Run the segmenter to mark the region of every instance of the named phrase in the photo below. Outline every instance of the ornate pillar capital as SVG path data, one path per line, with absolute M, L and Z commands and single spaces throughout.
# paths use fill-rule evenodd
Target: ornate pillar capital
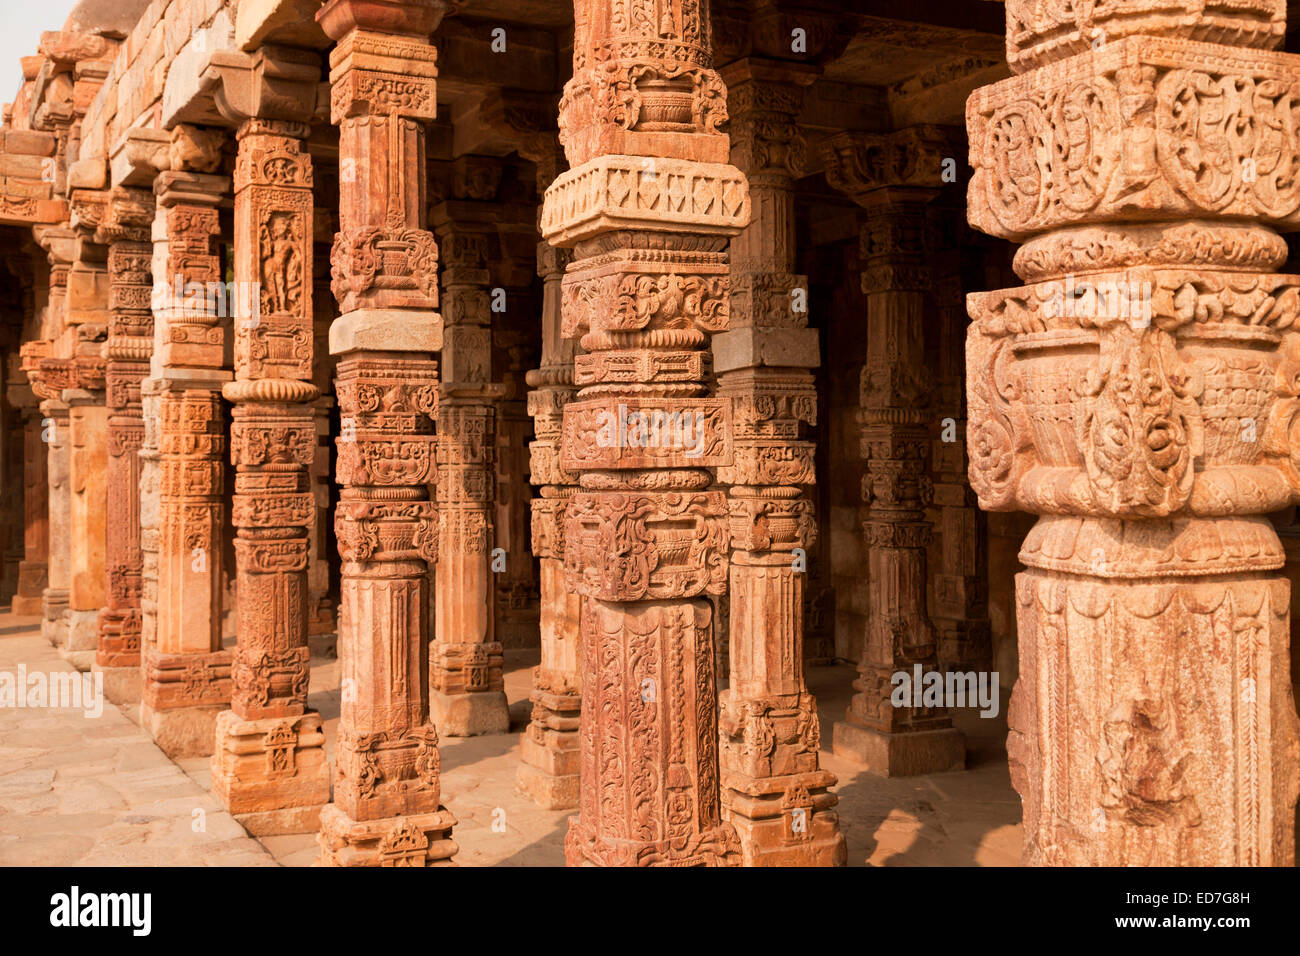
M 914 126 L 895 132 L 883 134 L 848 132 L 831 137 L 821 146 L 829 184 L 865 207 L 897 201 L 898 196 L 891 191 L 903 188 L 910 190 L 937 191 L 942 182 L 943 161 L 954 154 L 945 130 L 934 126 Z
M 575 7 L 574 70 L 560 104 L 560 136 L 572 165 L 578 167 L 599 156 L 676 157 L 702 163 L 725 163 L 728 157 L 726 88 L 712 65 L 710 3 L 691 0 L 656 0 L 632 13 L 622 6 L 601 2 L 579 2 Z
M 731 162 L 745 171 L 752 190 L 764 185 L 788 188 L 793 181 L 804 174 L 807 146 L 796 119 L 803 105 L 805 88 L 814 82 L 821 70 L 805 64 L 749 57 L 729 64 L 721 73 L 728 87 L 729 132 L 731 143 Z
M 1021 73 L 1091 51 L 1131 36 L 1160 36 L 1251 49 L 1280 49 L 1286 36 L 1287 0 L 1255 0 L 1247 4 L 1208 4 L 1201 0 L 1145 0 L 1127 5 L 1098 8 L 1097 4 L 1063 4 L 1048 0 L 1006 0 L 1007 58 L 1014 73 Z

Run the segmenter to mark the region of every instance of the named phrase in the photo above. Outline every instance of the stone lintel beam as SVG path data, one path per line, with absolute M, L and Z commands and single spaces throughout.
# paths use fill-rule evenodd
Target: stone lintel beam
M 554 94 L 514 89 L 492 90 L 479 101 L 453 113 L 453 155 L 459 156 L 471 153 L 500 156 L 516 151 L 524 158 L 539 164 L 549 153 L 559 154 L 558 132 L 555 121 L 558 99 Z
M 310 123 L 315 113 L 320 74 L 320 58 L 314 51 L 275 46 L 263 46 L 250 53 L 234 50 L 220 50 L 212 52 L 207 62 L 201 67 L 200 88 L 213 96 L 218 111 L 235 125 L 252 118 Z
M 857 18 L 842 11 L 828 10 L 814 5 L 776 0 L 752 0 L 747 4 L 739 4 L 728 11 L 715 10 L 713 18 L 714 47 L 720 63 L 754 56 L 810 65 L 819 65 L 830 61 L 842 54 L 857 32 Z M 798 47 L 793 43 L 796 32 L 800 30 Z
M 135 127 L 126 131 L 118 143 L 113 146 L 109 159 L 109 177 L 111 186 L 151 187 L 155 175 L 160 171 L 170 169 L 170 133 L 166 130 L 140 127 Z

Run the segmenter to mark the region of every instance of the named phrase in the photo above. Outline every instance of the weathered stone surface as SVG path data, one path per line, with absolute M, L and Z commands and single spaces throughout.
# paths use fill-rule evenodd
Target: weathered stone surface
M 331 254 L 334 293 L 346 324 L 330 334 L 330 351 L 339 355 L 335 387 L 341 420 L 336 477 L 341 489 L 334 525 L 342 561 L 338 652 L 344 680 L 334 794 L 321 816 L 320 862 L 325 865 L 431 865 L 449 862 L 457 847 L 449 837 L 456 820 L 440 804 L 438 736 L 430 719 L 428 577 L 439 555 L 438 520 L 428 490 L 437 480 L 433 426 L 438 412 L 439 372 L 428 351 L 442 328 L 437 309 L 437 243 L 424 226 L 424 128 L 436 112 L 434 49 L 426 40 L 446 9 L 445 3 L 382 6 L 359 0 L 330 0 L 317 14 L 317 22 L 336 43 L 330 58 L 331 119 L 340 129 L 340 161 L 350 172 L 340 178 L 339 230 Z M 403 337 L 403 310 L 417 334 Z M 369 333 L 370 318 L 377 319 L 378 334 Z
M 624 448 L 629 403 L 647 426 L 650 416 L 694 427 L 703 416 L 693 405 L 711 393 L 699 358 L 711 335 L 728 328 L 727 241 L 749 221 L 749 189 L 742 171 L 725 164 L 730 144 L 718 127 L 725 114 L 725 89 L 710 63 L 708 6 L 668 0 L 658 25 L 616 17 L 607 5 L 580 0 L 575 5 L 575 71 L 560 106 L 560 134 L 572 167 L 547 188 L 540 228 L 549 244 L 575 250 L 562 285 L 563 335 L 582 339 L 589 376 L 575 402 L 565 405 L 560 467 L 577 473 L 584 490 L 571 496 L 563 532 L 567 585 L 582 598 L 581 798 L 565 844 L 569 865 L 737 865 L 741 852 L 734 827 L 722 820 L 719 805 L 713 608 L 704 595 L 725 592 L 727 553 L 725 503 L 709 466 L 730 463 L 730 417 L 718 408 L 710 448 L 692 462 L 681 430 Z M 624 76 L 628 97 L 613 101 L 599 94 L 605 76 Z M 637 84 L 655 89 L 654 108 L 632 109 Z
M 157 209 L 153 227 L 153 275 L 164 277 L 152 298 L 155 348 L 151 359 L 151 393 L 157 394 L 156 419 L 158 456 L 157 475 L 141 476 L 141 519 L 156 506 L 145 498 L 157 495 L 156 592 L 149 596 L 156 604 L 156 629 L 144 640 L 142 722 L 166 752 L 176 757 L 212 754 L 216 717 L 231 699 L 231 655 L 222 646 L 222 559 L 226 541 L 224 492 L 227 439 L 219 388 L 231 376 L 224 366 L 225 336 L 218 297 L 190 293 L 218 280 L 222 272 L 214 243 L 219 227 L 216 207 L 230 184 L 226 178 L 175 170 L 160 174 L 154 185 Z
M 795 119 L 803 98 L 802 86 L 812 79 L 806 70 L 749 58 L 732 66 L 727 74 L 732 117 L 732 158 L 749 180 L 754 218 L 731 245 L 731 326 L 711 341 L 720 396 L 731 403 L 732 460 L 718 470 L 719 479 L 729 485 L 730 571 L 727 603 L 729 688 L 721 697 L 721 801 L 725 818 L 737 829 L 744 866 L 833 866 L 845 863 L 845 842 L 838 828 L 833 776 L 819 768 L 820 728 L 816 707 L 803 678 L 806 556 L 817 536 L 806 488 L 815 482 L 811 443 L 802 440 L 805 428 L 816 423 L 817 398 L 810 370 L 820 364 L 818 336 L 807 324 L 807 279 L 794 274 L 794 178 L 802 173 L 804 144 Z
M 835 753 L 857 759 L 875 772 L 893 777 L 961 768 L 964 760 L 960 733 L 953 728 L 945 707 L 894 705 L 894 674 L 937 671 L 939 642 L 927 606 L 927 548 L 933 530 L 924 513 L 933 496 L 926 458 L 929 451 L 926 405 L 936 382 L 924 359 L 925 291 L 933 279 L 927 260 L 936 243 L 927 223 L 927 205 L 935 196 L 944 144 L 941 131 L 922 127 L 884 136 L 844 134 L 824 146 L 828 179 L 868 210 L 861 233 L 862 287 L 867 303 L 868 349 L 860 380 L 860 448 L 867 465 L 862 481 L 870 605 L 856 694 L 843 722 L 834 726 Z
M 990 232 L 1030 240 L 1016 259 L 1027 286 L 971 296 L 967 362 L 969 478 L 983 508 L 1040 514 L 1019 555 L 1028 569 L 1016 577 L 1021 670 L 1009 714 L 1011 776 L 1024 804 L 1025 863 L 1067 865 L 1294 865 L 1300 727 L 1289 682 L 1287 583 L 1277 572 L 1285 558 L 1273 526 L 1260 515 L 1294 503 L 1300 491 L 1294 461 L 1295 389 L 1292 384 L 1297 277 L 1274 275 L 1281 251 L 1271 227 L 1295 228 L 1298 197 L 1276 177 L 1278 156 L 1296 156 L 1295 136 L 1230 144 L 1218 131 L 1227 117 L 1214 109 L 1229 89 L 1256 91 L 1233 111 L 1233 123 L 1267 125 L 1278 106 L 1275 77 L 1293 68 L 1294 57 L 1265 51 L 1281 35 L 1283 4 L 1201 15 L 1186 4 L 1145 4 L 1128 28 L 1141 33 L 1062 60 L 1083 24 L 1055 23 L 1062 12 L 1008 4 L 1008 48 L 1025 74 L 973 94 L 967 112 L 975 172 L 970 191 L 970 222 Z M 1224 146 L 1213 164 L 1192 159 L 1210 141 Z M 1057 43 L 1043 39 L 1060 26 L 1077 28 Z

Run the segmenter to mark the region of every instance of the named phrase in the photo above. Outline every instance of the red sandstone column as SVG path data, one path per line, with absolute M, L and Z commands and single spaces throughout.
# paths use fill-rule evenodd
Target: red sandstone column
M 145 650 L 142 723 L 170 756 L 198 756 L 212 753 L 216 717 L 230 702 L 232 653 L 222 649 L 222 602 L 221 563 L 226 517 L 223 499 L 226 429 L 220 389 L 232 377 L 224 361 L 226 328 L 225 304 L 206 294 L 208 284 L 223 280 L 215 242 L 219 229 L 217 205 L 228 192 L 231 181 L 223 176 L 174 170 L 158 174 L 154 188 L 157 204 L 154 253 L 155 378 L 159 379 L 159 435 L 157 617 L 156 645 Z M 185 130 L 175 135 L 206 143 L 206 168 L 213 168 L 222 132 Z
M 308 708 L 309 652 L 307 641 L 309 529 L 316 517 L 309 472 L 316 448 L 313 308 L 313 173 L 305 143 L 316 97 L 319 61 L 313 52 L 279 48 L 246 54 L 225 51 L 213 54 L 203 72 L 223 116 L 238 123 L 234 187 L 234 380 L 223 387 L 223 396 L 232 403 L 231 463 L 235 468 L 232 512 L 237 583 L 237 641 L 232 668 L 232 707 L 218 716 L 211 778 L 214 791 L 245 829 L 257 835 L 316 831 L 322 806 L 329 801 L 329 778 L 321 716 Z
M 538 244 L 537 269 L 544 282 L 542 313 L 542 355 L 539 370 L 528 372 L 528 409 L 533 418 L 535 439 L 530 445 L 530 477 L 540 489 L 531 503 L 531 549 L 539 560 L 540 590 L 540 662 L 533 675 L 532 714 L 522 737 L 518 786 L 544 808 L 556 809 L 577 807 L 579 798 L 579 741 L 581 692 L 580 627 L 582 596 L 569 588 L 564 577 L 565 510 L 577 487 L 577 476 L 560 466 L 563 409 L 576 394 L 573 366 L 577 343 L 562 336 L 561 280 L 571 255 L 544 242 Z
M 235 188 L 236 279 L 235 381 L 224 386 L 224 396 L 234 404 L 231 459 L 236 468 L 234 505 L 235 547 L 238 578 L 238 639 L 233 668 L 232 709 L 219 716 L 212 777 L 214 789 L 244 827 L 257 834 L 314 831 L 330 792 L 321 716 L 307 707 L 309 677 L 307 568 L 309 527 L 316 515 L 308 470 L 317 444 L 313 402 L 320 394 L 312 382 L 312 177 L 304 141 L 310 129 L 303 123 L 250 119 L 240 126 Z
M 47 445 L 49 558 L 47 584 L 42 596 L 43 634 L 56 648 L 66 644 L 68 633 L 68 605 L 71 571 L 69 459 L 70 442 L 68 408 L 62 399 L 62 391 L 76 383 L 75 369 L 68 355 L 71 350 L 64 342 L 68 273 L 73 254 L 74 236 L 70 229 L 39 226 L 35 231 L 39 244 L 46 250 L 50 267 L 48 297 L 44 322 L 45 335 L 40 347 L 24 351 L 24 365 L 42 402 L 42 439 Z
M 736 833 L 720 818 L 713 608 L 707 596 L 726 589 L 728 540 L 725 495 L 715 487 L 713 468 L 732 464 L 731 404 L 708 395 L 708 339 L 728 326 L 728 243 L 749 221 L 748 183 L 728 159 L 725 88 L 711 65 L 709 5 L 672 0 L 658 5 L 658 17 L 628 20 L 612 2 L 580 0 L 575 5 L 574 78 L 567 84 L 560 111 L 561 138 L 573 169 L 557 177 L 545 197 L 541 232 L 550 244 L 575 250 L 563 283 L 563 333 L 580 339 L 587 353 L 576 358 L 575 382 L 582 390 L 564 409 L 561 466 L 581 478 L 567 511 L 565 565 L 569 588 L 582 595 L 581 803 L 567 836 L 566 856 L 571 865 L 735 865 L 741 861 Z
M 98 648 L 98 615 L 105 603 L 107 572 L 106 564 L 107 438 L 107 409 L 104 404 L 102 365 L 89 379 L 79 368 L 79 388 L 64 389 L 64 400 L 69 406 L 70 455 L 69 462 L 71 556 L 69 599 L 70 618 L 67 644 L 63 649 L 63 657 L 79 670 L 90 670 Z M 90 389 L 85 385 L 98 385 L 102 388 Z
M 152 194 L 140 189 L 118 188 L 111 197 L 109 211 L 97 233 L 109 244 L 108 263 L 110 315 L 105 353 L 108 420 L 106 538 L 107 604 L 100 614 L 96 669 L 104 673 L 105 696 L 117 703 L 137 703 L 140 699 L 141 590 L 143 569 L 139 489 L 141 469 L 140 451 L 145 434 L 140 388 L 149 371 L 148 359 L 153 350 L 153 317 L 150 309 L 152 244 L 148 240 L 155 211 Z
M 856 689 L 844 720 L 834 726 L 834 752 L 865 764 L 870 770 L 890 777 L 960 769 L 964 766 L 965 742 L 943 707 L 893 703 L 895 673 L 905 673 L 914 684 L 917 665 L 923 677 L 937 668 L 937 637 L 927 607 L 928 583 L 926 552 L 932 530 L 923 510 L 933 501 L 928 457 L 931 414 L 926 410 L 934 378 L 925 365 L 922 333 L 926 298 L 931 280 L 926 212 L 939 182 L 945 149 L 941 131 L 919 126 L 883 137 L 847 134 L 830 141 L 825 148 L 829 181 L 868 210 L 861 237 L 862 288 L 867 300 L 867 355 L 861 375 L 861 452 L 867 463 L 862 485 L 865 513 L 870 609 Z
M 842 866 L 847 852 L 835 812 L 834 775 L 819 768 L 820 730 L 815 698 L 807 690 L 803 676 L 804 597 L 808 558 L 817 534 L 812 502 L 802 490 L 815 482 L 814 445 L 802 438 L 804 425 L 816 424 L 816 392 L 811 369 L 820 364 L 817 331 L 808 328 L 807 278 L 794 275 L 794 177 L 800 175 L 805 146 L 796 124 L 804 87 L 816 76 L 810 68 L 746 58 L 726 70 L 733 160 L 750 182 L 753 219 L 731 246 L 731 309 L 729 329 L 713 338 L 714 371 L 719 375 L 719 395 L 731 401 L 735 460 L 717 474 L 728 487 L 731 539 L 729 622 L 730 684 L 722 699 L 721 797 L 724 813 L 738 832 L 745 866 Z
M 967 425 L 964 381 L 966 318 L 961 265 L 964 250 L 975 234 L 950 218 L 961 214 L 946 205 L 930 206 L 931 216 L 945 218 L 947 244 L 934 255 L 932 298 L 940 319 L 939 371 L 931 430 L 933 454 L 934 505 L 938 513 L 939 546 L 932 576 L 932 611 L 937 634 L 938 665 L 945 673 L 996 670 L 988 605 L 989 565 L 987 519 L 977 508 L 977 500 L 966 474 L 968 458 L 965 438 Z M 1009 693 L 1011 674 L 999 674 L 999 694 Z
M 496 416 L 494 402 L 504 390 L 493 384 L 488 262 L 495 242 L 496 224 L 489 206 L 454 199 L 435 207 L 433 223 L 439 242 L 444 327 L 437 422 L 438 444 L 437 504 L 439 549 L 436 570 L 435 639 L 430 652 L 431 715 L 441 734 L 452 736 L 507 732 L 510 724 L 503 682 L 503 650 L 495 634 L 494 532 Z
M 75 233 L 74 258 L 68 273 L 63 348 L 71 353 L 77 381 L 63 393 L 63 401 L 69 405 L 70 565 L 68 640 L 62 650 L 63 656 L 79 670 L 90 670 L 98 648 L 98 617 L 107 600 L 106 534 L 108 409 L 105 404 L 105 360 L 103 356 L 109 313 L 107 246 L 95 241 L 95 232 L 108 210 L 109 193 L 103 190 L 74 189 L 71 193 L 71 224 Z
M 47 358 L 51 343 L 44 340 L 26 342 L 21 348 L 22 364 L 36 397 L 41 400 L 38 407 L 40 429 L 38 436 L 46 463 L 47 491 L 46 495 L 47 563 L 46 585 L 41 597 L 42 635 L 56 647 L 65 633 L 62 611 L 66 609 L 68 554 L 67 546 L 59 547 L 58 536 L 67 534 L 67 452 L 68 430 L 67 407 L 60 399 L 65 378 L 70 371 L 69 363 Z
M 41 614 L 41 596 L 48 582 L 48 532 L 49 522 L 48 507 L 47 450 L 42 438 L 42 415 L 37 404 L 22 406 L 23 439 L 24 527 L 24 558 L 19 567 L 17 594 L 13 598 L 12 610 L 15 615 L 35 616 Z
M 1025 863 L 1056 865 L 1294 865 L 1300 736 L 1289 672 L 1289 598 L 1279 537 L 1265 516 L 1300 499 L 1300 276 L 1275 274 L 1288 252 L 1277 231 L 1300 229 L 1300 131 L 1291 120 L 1298 57 L 1280 53 L 1287 4 L 1212 5 L 1188 1 L 1121 10 L 1008 2 L 1008 53 L 1015 77 L 974 92 L 966 107 L 972 164 L 969 221 L 984 232 L 1025 243 L 1014 260 L 1024 286 L 970 295 L 967 348 L 970 478 L 983 508 L 1039 514 L 1021 549 L 1017 588 L 1020 670 L 1009 712 L 1011 777 L 1024 802 Z
M 335 526 L 342 563 L 338 651 L 343 683 L 334 800 L 321 814 L 321 863 L 328 865 L 433 865 L 449 863 L 457 848 L 450 837 L 455 818 L 441 806 L 438 739 L 429 714 L 429 568 L 438 556 L 436 515 L 427 488 L 436 479 L 434 423 L 438 396 L 437 364 L 429 357 L 442 346 L 442 323 L 437 311 L 437 245 L 425 226 L 425 126 L 436 114 L 436 52 L 427 40 L 447 8 L 442 0 L 381 5 L 360 0 L 328 0 L 316 19 L 337 45 L 331 53 L 332 121 L 340 127 L 340 229 L 332 252 L 333 288 L 342 314 L 330 328 L 330 351 L 339 356 L 336 385 L 341 420 L 336 475 L 341 488 Z

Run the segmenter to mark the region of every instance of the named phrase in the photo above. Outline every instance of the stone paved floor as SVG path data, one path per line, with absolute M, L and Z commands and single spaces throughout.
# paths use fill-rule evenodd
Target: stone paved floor
M 0 707 L 0 865 L 207 865 L 226 866 L 275 865 L 275 859 L 242 829 L 224 809 L 154 745 L 145 732 L 112 705 L 105 705 L 98 716 L 76 708 L 46 710 Z M 18 663 L 25 664 L 28 674 L 74 672 L 40 634 L 37 618 L 18 618 L 0 611 L 0 671 L 16 675 Z
M 250 838 L 208 793 L 208 760 L 201 758 L 172 763 L 131 720 L 109 704 L 99 718 L 87 718 L 79 711 L 0 710 L 0 864 L 128 865 L 132 864 L 311 865 L 317 854 L 313 835 Z M 849 844 L 849 865 L 1016 865 L 1021 840 L 1019 800 L 1010 787 L 1004 755 L 1005 717 L 986 721 L 970 715 L 957 721 L 969 740 L 967 772 L 882 780 L 824 750 L 823 765 L 839 775 L 840 819 Z M 562 863 L 567 811 L 542 811 L 513 791 L 519 751 L 518 734 L 527 720 L 529 683 L 535 653 L 508 651 L 506 686 L 512 717 L 511 734 L 441 741 L 444 803 L 456 815 L 460 865 L 558 865 Z M 39 635 L 36 620 L 0 613 L 0 671 L 14 672 L 20 661 L 32 670 L 71 670 Z M 852 667 L 840 666 L 810 668 L 809 682 L 820 703 L 824 746 L 830 748 L 832 722 L 842 714 L 851 692 Z M 337 659 L 313 658 L 311 703 L 326 717 L 327 746 L 332 760 L 339 704 Z M 194 810 L 202 810 L 206 829 L 194 833 Z

